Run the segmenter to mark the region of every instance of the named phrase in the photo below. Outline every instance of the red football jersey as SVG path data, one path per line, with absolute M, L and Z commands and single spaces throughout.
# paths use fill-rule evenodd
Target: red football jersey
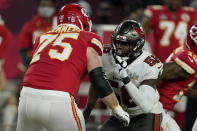
M 181 7 L 178 11 L 174 13 L 169 11 L 167 7 L 168 6 L 161 6 L 156 5 L 152 6 L 148 6 L 146 10 L 145 9 L 145 14 L 149 19 L 150 26 L 153 30 L 153 35 L 155 42 L 152 46 L 152 51 L 163 63 L 172 51 L 184 43 L 188 31 L 190 27 L 194 24 L 196 16 L 196 9 L 191 7 Z
M 11 34 L 9 30 L 3 25 L 0 25 L 0 60 L 2 58 L 5 53 L 6 50 L 11 41 Z
M 197 55 L 190 51 L 185 47 L 182 46 L 178 48 L 168 57 L 167 61 L 174 61 L 180 66 L 187 72 L 191 75 L 186 79 L 184 80 L 179 80 L 171 82 L 165 82 L 163 83 L 157 88 L 159 92 L 160 96 L 160 101 L 162 102 L 164 109 L 168 110 L 172 110 L 174 106 L 181 98 L 184 94 L 185 89 L 186 89 L 192 86 L 197 79 Z
M 38 89 L 54 90 L 67 92 L 71 94 L 74 98 L 77 94 L 80 86 L 80 82 L 84 77 L 87 73 L 87 66 L 86 51 L 88 47 L 93 47 L 101 56 L 103 50 L 102 43 L 100 37 L 94 33 L 78 30 L 80 29 L 73 25 L 63 25 L 57 27 L 57 28 L 38 37 L 35 42 L 35 47 L 33 53 L 33 57 L 29 67 L 25 75 L 23 83 L 24 86 L 30 87 Z

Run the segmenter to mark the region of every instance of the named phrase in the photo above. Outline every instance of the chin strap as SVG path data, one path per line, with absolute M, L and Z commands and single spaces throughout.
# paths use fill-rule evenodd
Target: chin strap
M 117 55 L 116 54 L 113 50 L 115 49 L 112 50 L 112 55 L 114 59 L 116 64 L 119 64 L 122 68 L 126 68 L 127 66 L 127 64 L 125 62 L 130 58 L 128 57 L 121 57 Z

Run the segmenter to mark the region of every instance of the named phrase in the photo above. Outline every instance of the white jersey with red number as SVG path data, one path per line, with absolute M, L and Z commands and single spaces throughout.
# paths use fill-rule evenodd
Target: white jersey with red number
M 116 65 L 112 55 L 111 52 L 107 54 L 103 54 L 102 59 L 104 70 L 109 81 L 114 90 L 119 101 L 124 110 L 128 112 L 131 116 L 135 116 L 143 113 L 142 109 L 137 105 L 134 103 L 132 99 L 129 95 L 119 75 L 117 66 Z M 130 78 L 132 83 L 137 87 L 139 87 L 140 83 L 148 79 L 157 79 L 162 70 L 163 65 L 159 60 L 159 59 L 149 53 L 148 53 L 144 51 L 137 59 L 130 64 L 129 64 L 127 68 L 127 72 Z M 159 103 L 159 96 L 158 92 L 156 92 L 158 101 L 157 103 L 155 103 L 153 110 L 149 113 L 157 113 L 157 114 L 162 112 L 162 107 L 161 103 Z

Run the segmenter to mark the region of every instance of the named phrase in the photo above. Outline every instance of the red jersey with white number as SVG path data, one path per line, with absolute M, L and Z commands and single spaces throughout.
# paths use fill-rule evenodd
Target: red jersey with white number
M 72 25 L 62 25 L 64 26 L 59 26 L 55 29 L 40 36 L 36 39 L 34 51 L 32 60 L 24 78 L 23 85 L 29 87 L 40 89 L 52 90 L 68 92 L 75 97 L 77 94 L 80 86 L 80 82 L 84 77 L 87 73 L 87 64 L 86 51 L 88 47 L 93 47 L 101 56 L 103 48 L 101 40 L 99 36 L 93 33 L 79 30 L 76 26 Z
M 197 79 L 197 55 L 190 51 L 185 47 L 182 46 L 178 48 L 169 56 L 168 61 L 173 61 L 177 63 L 180 66 L 188 73 L 190 74 L 188 78 L 184 80 L 179 80 L 171 82 L 168 82 L 162 83 L 158 89 L 160 96 L 160 100 L 163 105 L 164 109 L 171 110 L 172 110 L 174 106 L 181 98 L 184 94 L 184 90 L 192 86 Z
M 163 63 L 172 51 L 184 43 L 187 33 L 190 28 L 194 23 L 196 15 L 196 9 L 191 7 L 182 7 L 176 12 L 170 12 L 167 6 L 159 6 L 155 5 L 153 6 L 149 6 L 145 11 L 145 15 L 149 18 L 149 22 L 152 29 L 153 29 L 155 44 L 151 46 L 153 47 L 152 51 Z

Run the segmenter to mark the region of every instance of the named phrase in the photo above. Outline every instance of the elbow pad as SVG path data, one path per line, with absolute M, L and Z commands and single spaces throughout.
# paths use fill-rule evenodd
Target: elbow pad
M 111 94 L 112 92 L 113 94 L 113 91 L 109 83 L 105 78 L 104 71 L 103 73 L 102 67 L 98 67 L 94 69 L 89 73 L 89 76 L 94 88 L 96 88 L 97 91 L 100 98 L 103 98 Z

